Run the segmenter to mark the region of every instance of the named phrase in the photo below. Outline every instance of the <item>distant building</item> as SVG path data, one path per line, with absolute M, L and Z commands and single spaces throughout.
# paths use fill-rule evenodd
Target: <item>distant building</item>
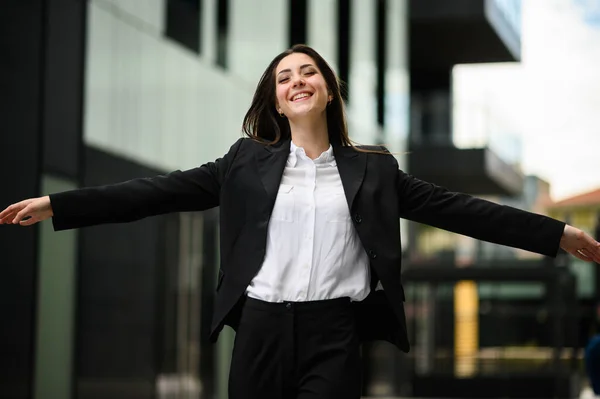
M 549 215 L 558 219 L 567 221 L 590 234 L 594 235 L 598 224 L 598 219 L 600 216 L 600 188 L 598 189 L 567 198 L 552 204 L 548 207 Z

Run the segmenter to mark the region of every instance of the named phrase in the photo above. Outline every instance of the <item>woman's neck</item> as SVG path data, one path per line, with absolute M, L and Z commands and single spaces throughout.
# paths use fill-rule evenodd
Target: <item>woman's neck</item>
M 328 150 L 330 145 L 326 120 L 324 117 L 323 120 L 308 122 L 289 121 L 292 140 L 296 146 L 303 148 L 307 156 L 312 159 L 316 159 L 318 157 L 324 152 Z

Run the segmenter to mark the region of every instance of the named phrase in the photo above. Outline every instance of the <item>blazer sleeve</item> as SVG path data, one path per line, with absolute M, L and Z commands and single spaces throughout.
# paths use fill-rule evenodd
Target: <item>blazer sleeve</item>
M 149 178 L 139 178 L 115 184 L 73 190 L 49 195 L 54 216 L 52 220 L 55 231 L 109 223 L 119 223 L 135 221 L 147 217 L 172 212 L 195 211 L 205 210 L 219 205 L 220 189 L 234 159 L 244 139 L 239 139 L 223 157 L 196 168 L 184 171 L 177 170 L 168 174 Z
M 399 211 L 400 217 L 485 241 L 522 249 L 549 256 L 555 257 L 558 253 L 560 240 L 564 231 L 565 223 L 545 216 L 502 205 L 461 193 L 452 192 L 444 188 L 420 180 L 399 170 L 397 178 L 397 185 L 399 200 Z

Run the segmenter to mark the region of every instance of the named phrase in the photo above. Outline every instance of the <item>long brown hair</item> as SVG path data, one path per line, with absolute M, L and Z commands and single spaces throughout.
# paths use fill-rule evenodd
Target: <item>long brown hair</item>
M 333 70 L 321 55 L 309 46 L 301 44 L 297 44 L 276 56 L 268 66 L 259 80 L 251 105 L 244 118 L 242 130 L 247 136 L 253 139 L 270 144 L 275 144 L 283 139 L 291 139 L 291 134 L 288 119 L 280 116 L 276 110 L 276 103 L 275 70 L 282 59 L 293 53 L 303 53 L 312 58 L 320 71 L 333 98 L 326 111 L 327 125 L 330 143 L 345 146 L 353 146 L 349 137 L 345 109 L 341 93 L 341 83 Z

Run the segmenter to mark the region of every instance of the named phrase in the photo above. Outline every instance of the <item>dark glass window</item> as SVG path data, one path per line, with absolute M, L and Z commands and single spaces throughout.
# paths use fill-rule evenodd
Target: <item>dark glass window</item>
M 348 99 L 348 84 L 349 72 L 350 50 L 350 23 L 351 11 L 350 0 L 338 0 L 338 57 L 339 77 L 342 83 L 342 96 L 346 102 Z
M 308 4 L 307 0 L 290 0 L 289 17 L 289 40 L 290 46 L 297 44 L 302 44 L 306 43 L 307 27 L 307 16 Z
M 217 9 L 217 33 L 216 37 L 217 41 L 217 46 L 216 64 L 224 68 L 227 68 L 227 52 L 228 44 L 229 22 L 229 0 L 218 0 Z
M 380 126 L 383 126 L 385 121 L 385 83 L 386 64 L 387 60 L 386 55 L 387 42 L 386 38 L 387 28 L 386 22 L 387 0 L 377 0 L 376 20 L 375 27 L 376 31 L 375 36 L 376 59 L 377 69 L 376 86 L 377 108 L 377 121 Z
M 166 5 L 166 24 L 165 35 L 169 38 L 179 43 L 185 47 L 197 53 L 201 53 L 201 29 L 200 25 L 201 17 L 201 0 L 167 0 Z

